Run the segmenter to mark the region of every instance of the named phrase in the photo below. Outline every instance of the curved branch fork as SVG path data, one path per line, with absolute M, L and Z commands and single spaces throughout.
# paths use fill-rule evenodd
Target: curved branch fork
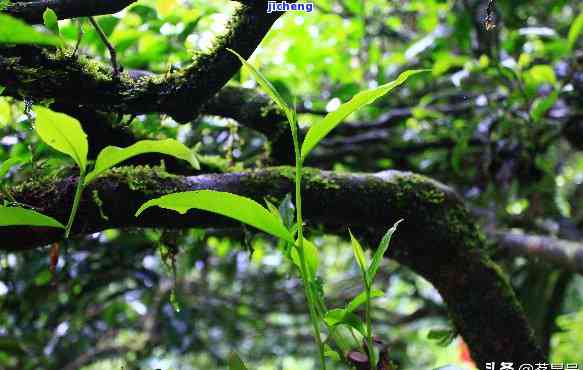
M 391 171 L 374 174 L 343 174 L 307 169 L 303 185 L 306 218 L 311 225 L 321 227 L 327 232 L 345 235 L 348 226 L 374 247 L 388 227 L 401 218 L 406 219 L 399 227 L 389 252 L 390 257 L 409 267 L 432 283 L 446 302 L 453 322 L 471 348 L 472 355 L 481 369 L 489 361 L 523 363 L 543 362 L 545 358 L 536 343 L 531 329 L 509 284 L 498 267 L 485 254 L 483 237 L 459 197 L 446 186 L 425 177 L 410 173 Z M 262 203 L 265 197 L 282 198 L 293 190 L 293 167 L 282 167 L 238 173 L 203 175 L 191 177 L 174 176 L 145 166 L 113 170 L 93 183 L 85 193 L 74 234 L 83 235 L 110 228 L 141 227 L 172 227 L 177 228 L 234 226 L 228 219 L 205 212 L 192 211 L 184 215 L 157 208 L 148 209 L 139 219 L 133 214 L 143 202 L 161 195 L 179 191 L 210 189 L 231 192 L 251 197 Z M 66 219 L 76 178 L 68 178 L 51 183 L 26 183 L 10 190 L 14 198 L 60 220 Z M 58 239 L 59 235 L 53 230 L 23 228 L 1 229 L 2 250 L 21 250 L 47 244 Z M 104 205 L 101 210 L 108 216 L 108 220 L 103 219 L 91 195 L 96 190 Z

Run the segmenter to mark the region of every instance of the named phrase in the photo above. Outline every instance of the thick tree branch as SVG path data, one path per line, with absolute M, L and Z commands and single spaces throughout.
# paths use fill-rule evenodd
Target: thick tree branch
M 260 93 L 253 89 L 231 86 L 227 86 L 220 90 L 202 109 L 202 113 L 210 115 L 214 115 L 235 119 L 239 124 L 261 133 L 267 138 L 271 146 L 271 157 L 274 163 L 279 164 L 289 164 L 293 162 L 293 144 L 289 125 L 284 114 L 268 96 Z
M 537 257 L 542 260 L 570 271 L 583 274 L 583 245 L 578 243 L 546 236 L 532 235 L 510 232 L 493 232 L 491 235 L 500 249 L 514 256 Z
M 116 13 L 122 10 L 138 0 L 38 0 L 36 1 L 22 1 L 9 3 L 7 7 L 3 12 L 15 17 L 20 18 L 31 24 L 43 24 L 43 12 L 48 8 L 54 10 L 57 15 L 58 19 L 66 19 L 91 16 L 110 14 Z
M 371 175 L 339 174 L 308 169 L 303 186 L 306 219 L 315 226 L 321 226 L 325 231 L 345 234 L 347 225 L 358 235 L 367 239 L 370 245 L 375 245 L 389 226 L 398 219 L 404 218 L 405 222 L 400 226 L 390 252 L 391 257 L 408 266 L 434 284 L 448 305 L 453 322 L 471 348 L 473 357 L 483 369 L 485 361 L 511 361 L 523 363 L 542 362 L 544 357 L 537 345 L 514 294 L 498 267 L 484 253 L 484 240 L 459 197 L 448 188 L 432 180 L 415 174 L 389 171 Z M 293 168 L 283 167 L 251 172 L 185 177 L 172 176 L 150 168 L 124 168 L 113 171 L 98 180 L 86 191 L 74 231 L 76 235 L 91 233 L 109 228 L 132 227 L 214 227 L 234 224 L 223 217 L 205 212 L 192 211 L 185 215 L 156 208 L 148 210 L 139 219 L 133 216 L 138 207 L 148 199 L 171 192 L 201 189 L 210 189 L 233 192 L 251 197 L 262 202 L 265 197 L 281 198 L 293 190 Z M 35 206 L 41 211 L 62 220 L 66 219 L 76 181 L 75 177 L 48 183 L 27 183 L 11 190 L 12 196 L 20 202 Z M 60 239 L 60 233 L 53 230 L 34 228 L 4 228 L 0 233 L 3 249 L 22 250 Z M 91 196 L 92 191 L 97 191 L 104 205 L 102 210 L 110 219 L 104 220 Z
M 253 7 L 241 5 L 232 16 L 227 26 L 227 32 L 222 36 L 218 37 L 212 50 L 198 56 L 190 66 L 165 76 L 153 76 L 134 79 L 128 74 L 123 74 L 118 78 L 113 78 L 111 69 L 83 58 L 73 59 L 36 46 L 0 46 L 0 85 L 7 86 L 5 94 L 18 97 L 23 95 L 37 99 L 53 99 L 58 102 L 70 105 L 83 105 L 100 111 L 132 114 L 155 113 L 166 113 L 179 122 L 186 122 L 196 117 L 202 105 L 215 95 L 240 68 L 241 64 L 226 48 L 234 49 L 245 58 L 249 57 L 281 13 L 277 12 L 266 13 L 264 7 L 258 5 Z M 78 93 L 81 88 L 84 94 Z

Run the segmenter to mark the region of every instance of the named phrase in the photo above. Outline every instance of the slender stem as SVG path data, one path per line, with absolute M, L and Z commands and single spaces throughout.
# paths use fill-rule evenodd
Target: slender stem
M 75 218 L 78 210 L 80 201 L 84 186 L 85 178 L 85 172 L 86 171 L 82 170 L 79 177 L 76 189 L 73 205 L 66 228 L 65 235 L 65 239 L 68 239 Z
M 301 190 L 302 168 L 302 161 L 297 128 L 297 119 L 294 114 L 294 120 L 290 122 L 293 140 L 295 156 L 295 181 L 296 215 L 298 226 L 298 252 L 301 266 L 300 271 L 303 280 L 304 288 L 309 310 L 310 320 L 312 324 L 318 348 L 322 370 L 326 370 L 326 366 L 324 352 L 324 346 L 321 338 L 320 329 L 318 322 L 314 299 L 309 272 L 305 255 L 303 240 L 303 228 L 302 207 Z
M 367 331 L 367 344 L 369 355 L 369 362 L 371 370 L 374 370 L 376 365 L 376 358 L 373 345 L 372 327 L 371 312 L 371 291 L 370 287 L 365 281 L 366 303 L 365 313 L 366 317 L 365 316 Z

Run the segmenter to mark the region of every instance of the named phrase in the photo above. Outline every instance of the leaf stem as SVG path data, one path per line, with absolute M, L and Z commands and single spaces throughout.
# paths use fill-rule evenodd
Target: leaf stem
M 324 346 L 321 337 L 315 305 L 311 283 L 311 279 L 306 260 L 305 255 L 303 239 L 303 229 L 302 206 L 301 190 L 302 170 L 302 161 L 298 135 L 298 128 L 297 117 L 294 112 L 290 121 L 295 155 L 295 179 L 296 215 L 298 226 L 298 252 L 301 266 L 300 271 L 302 278 L 309 311 L 310 320 L 312 325 L 319 352 L 321 366 L 322 370 L 326 370 L 326 365 L 324 351 Z
M 68 239 L 70 234 L 71 229 L 78 210 L 81 197 L 84 188 L 85 176 L 85 172 L 86 171 L 82 170 L 79 177 L 76 189 L 73 205 L 66 228 L 65 235 L 65 239 Z

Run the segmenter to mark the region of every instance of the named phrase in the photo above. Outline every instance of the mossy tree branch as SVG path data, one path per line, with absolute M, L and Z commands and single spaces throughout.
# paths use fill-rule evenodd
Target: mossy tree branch
M 22 19 L 31 24 L 43 24 L 43 12 L 48 8 L 54 10 L 57 15 L 58 19 L 68 19 L 82 17 L 93 16 L 117 13 L 138 0 L 37 0 L 35 1 L 18 1 L 10 3 L 3 11 L 11 16 Z
M 389 226 L 398 219 L 404 218 L 388 255 L 406 265 L 433 283 L 447 303 L 450 315 L 456 327 L 470 346 L 473 357 L 482 369 L 487 361 L 513 361 L 517 363 L 533 363 L 545 360 L 510 286 L 500 270 L 487 256 L 484 250 L 484 239 L 472 220 L 461 199 L 447 187 L 427 178 L 410 173 L 388 171 L 372 175 L 356 174 L 339 174 L 308 169 L 304 181 L 305 216 L 310 226 L 321 227 L 327 232 L 345 235 L 347 225 L 359 236 L 367 239 L 369 245 L 375 245 Z M 201 189 L 210 189 L 232 192 L 251 197 L 261 202 L 265 197 L 282 198 L 293 190 L 293 167 L 273 168 L 250 172 L 188 177 L 173 176 L 156 169 L 139 167 L 117 169 L 97 180 L 85 194 L 97 191 L 104 204 L 101 210 L 87 194 L 82 201 L 78 221 L 73 231 L 77 235 L 87 234 L 110 228 L 133 227 L 171 227 L 175 228 L 232 226 L 234 224 L 223 217 L 203 212 L 192 211 L 184 215 L 155 208 L 147 210 L 140 219 L 133 216 L 138 207 L 148 199 L 172 192 Z M 20 202 L 37 207 L 40 211 L 62 220 L 66 219 L 71 200 L 69 195 L 75 186 L 77 178 L 67 178 L 47 183 L 30 182 L 11 189 L 12 196 Z M 0 231 L 3 250 L 21 250 L 36 247 L 59 239 L 61 235 L 53 230 L 22 228 L 4 229 Z M 108 216 L 108 221 L 101 217 L 100 210 Z
M 136 80 L 126 73 L 117 78 L 113 77 L 111 68 L 82 58 L 74 59 L 48 49 L 34 46 L 0 46 L 0 85 L 6 86 L 5 94 L 17 97 L 27 96 L 39 100 L 50 99 L 71 105 L 83 105 L 100 111 L 132 114 L 155 113 L 168 114 L 179 122 L 187 122 L 197 116 L 202 105 L 218 92 L 240 68 L 240 62 L 225 49 L 230 48 L 236 51 L 246 59 L 250 56 L 275 21 L 282 14 L 277 12 L 267 13 L 262 5 L 258 3 L 253 6 L 241 5 L 231 17 L 225 34 L 217 37 L 213 49 L 197 56 L 192 64 L 185 68 L 163 76 L 146 76 Z M 83 89 L 83 94 L 78 94 L 79 89 Z
M 138 0 L 38 0 L 34 1 L 13 1 L 2 11 L 13 16 L 22 19 L 31 24 L 43 24 L 43 12 L 48 8 L 54 10 L 59 20 L 111 14 L 116 13 L 136 2 Z M 267 0 L 233 0 L 251 7 L 266 7 Z

